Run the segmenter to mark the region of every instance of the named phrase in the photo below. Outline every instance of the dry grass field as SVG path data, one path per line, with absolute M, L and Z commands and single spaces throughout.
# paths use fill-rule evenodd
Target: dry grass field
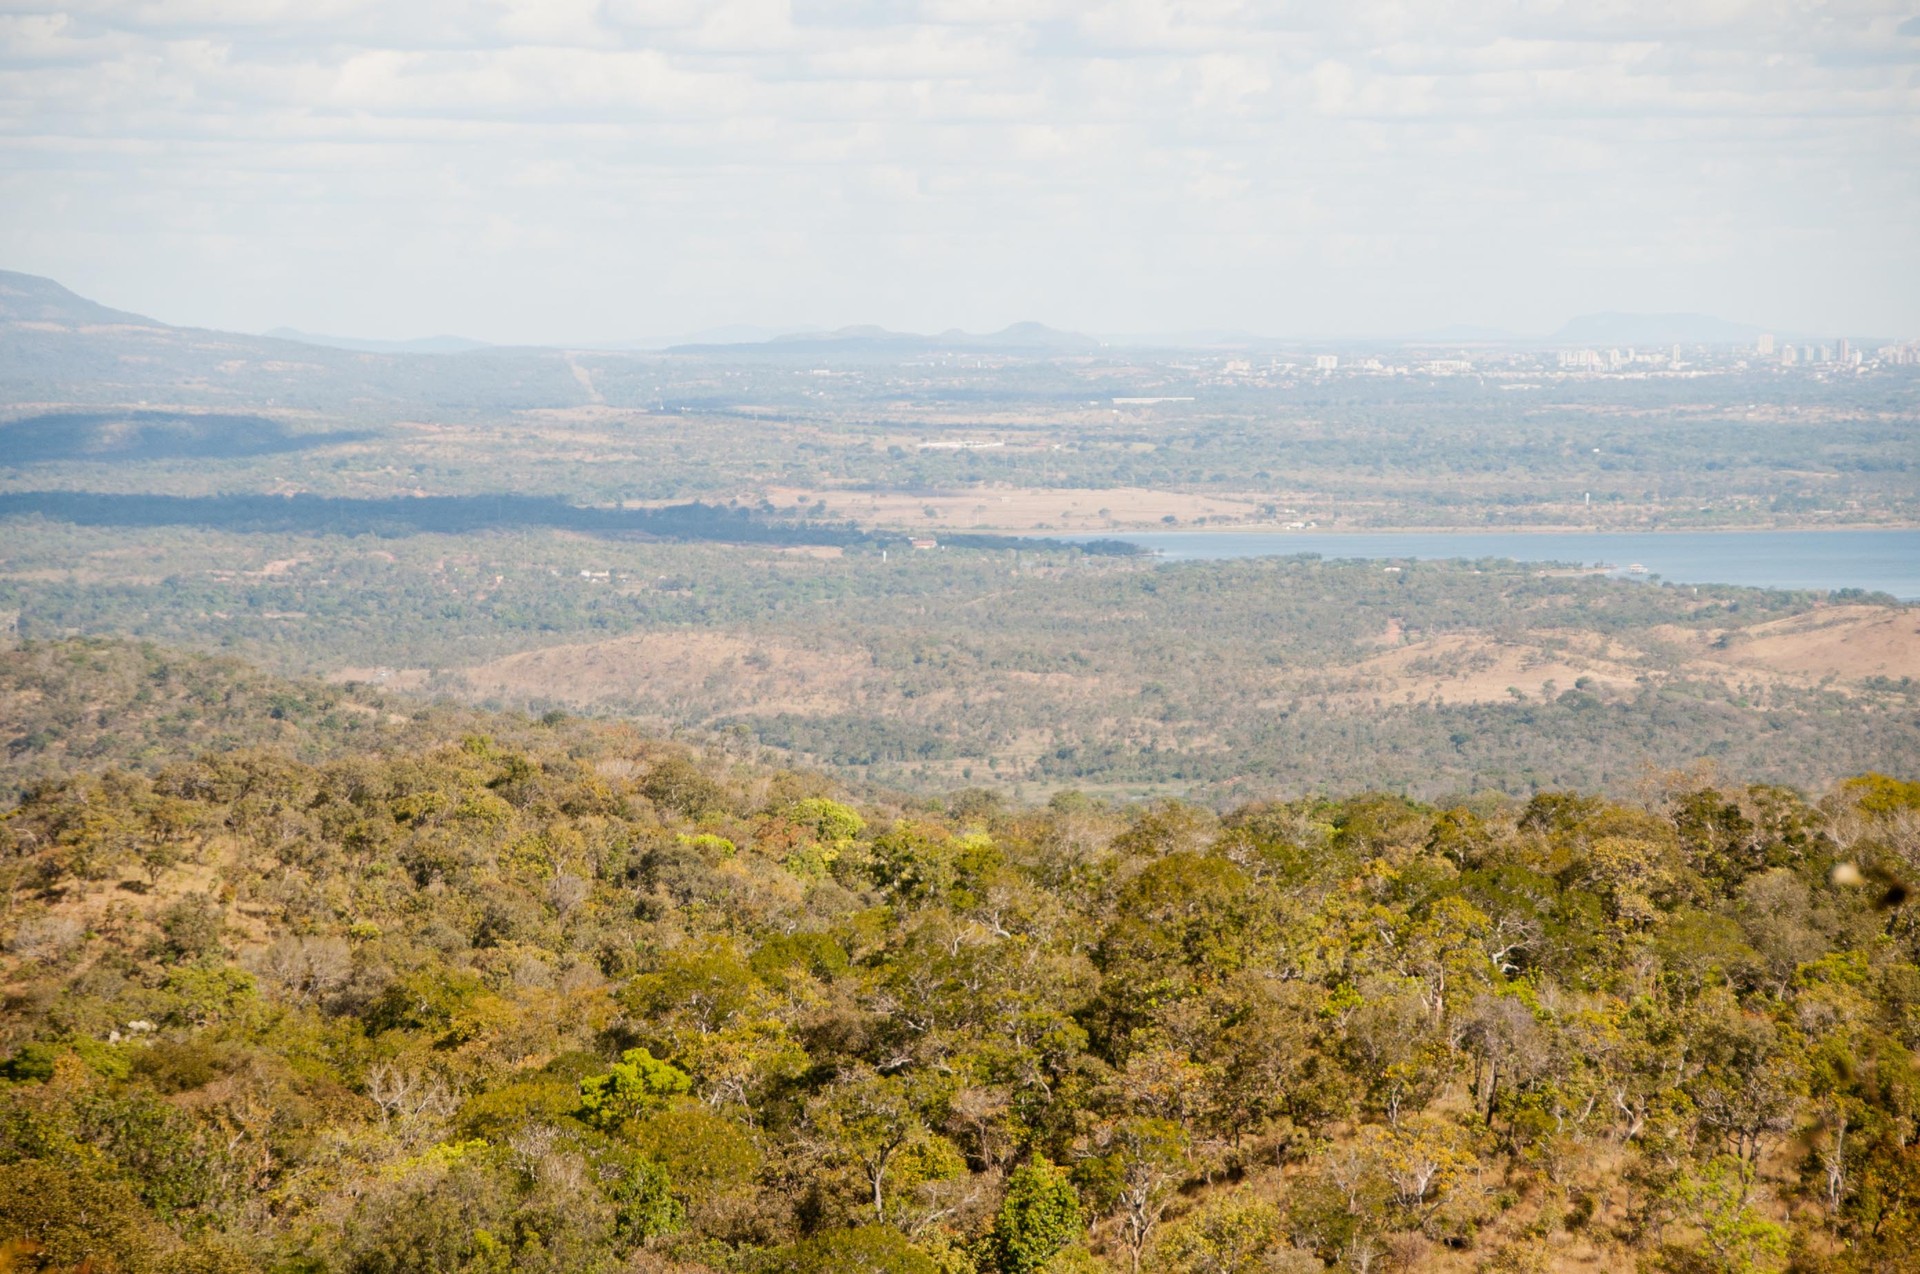
M 1906 677 L 1920 678 L 1920 612 L 1860 606 L 1834 606 L 1732 632 L 1712 631 L 1679 635 L 1680 641 L 1703 650 L 1702 658 L 1741 668 L 1753 668 L 1814 681 L 1833 678 L 1844 683 L 1877 676 L 1897 680 Z

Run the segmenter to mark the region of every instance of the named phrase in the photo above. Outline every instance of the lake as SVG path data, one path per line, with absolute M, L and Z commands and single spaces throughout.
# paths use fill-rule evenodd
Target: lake
M 1684 531 L 1645 533 L 1415 532 L 1342 533 L 1309 531 L 1179 531 L 1123 533 L 1062 538 L 1124 540 L 1152 550 L 1169 559 L 1213 559 L 1314 553 L 1328 558 L 1445 559 L 1505 558 L 1520 561 L 1612 565 L 1623 578 L 1634 564 L 1669 582 L 1818 590 L 1850 588 L 1884 592 L 1905 600 L 1920 600 L 1920 529 L 1805 531 Z

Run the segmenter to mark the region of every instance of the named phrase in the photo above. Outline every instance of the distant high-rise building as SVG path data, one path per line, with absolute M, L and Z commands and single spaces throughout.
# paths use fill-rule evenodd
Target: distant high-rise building
M 1797 352 L 1793 345 L 1789 344 L 1784 346 L 1781 353 L 1780 360 L 1782 366 L 1794 366 L 1797 362 Z
M 1850 364 L 1852 360 L 1852 354 L 1850 342 L 1847 338 L 1841 338 L 1838 344 L 1838 361 L 1843 364 Z
M 1681 347 L 1677 343 L 1672 346 L 1669 362 L 1670 366 L 1677 367 L 1681 364 Z
M 1331 371 L 1337 369 L 1339 360 L 1337 355 L 1327 354 L 1315 355 L 1315 368 L 1319 371 Z
M 1756 353 L 1762 356 L 1768 356 L 1774 354 L 1775 344 L 1774 336 L 1769 333 L 1758 336 L 1756 340 Z

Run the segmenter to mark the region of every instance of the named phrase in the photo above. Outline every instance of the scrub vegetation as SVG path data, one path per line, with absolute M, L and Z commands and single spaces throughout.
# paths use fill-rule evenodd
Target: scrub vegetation
M 1853 1271 L 1902 1269 L 1915 1240 L 1920 954 L 1906 883 L 1920 867 L 1920 786 L 1869 774 L 1817 795 L 1686 772 L 1662 775 L 1632 801 L 1559 791 L 1438 806 L 1376 791 L 1211 810 L 1174 801 L 1118 805 L 1066 790 L 1033 807 L 973 789 L 938 800 L 849 792 L 822 777 L 647 737 L 625 724 L 385 706 L 331 689 L 109 642 L 15 651 L 54 717 L 38 746 L 45 765 L 0 824 L 7 1006 L 0 1084 L 0 1228 L 12 1269 L 151 1271 L 1195 1271 L 1648 1269 Z

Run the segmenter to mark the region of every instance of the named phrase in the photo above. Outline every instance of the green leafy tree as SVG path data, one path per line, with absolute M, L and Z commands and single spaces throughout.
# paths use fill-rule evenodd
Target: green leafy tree
M 1143 1117 L 1125 1119 L 1105 1130 L 1100 1140 L 1101 1155 L 1081 1166 L 1088 1179 L 1097 1185 L 1118 1218 L 1132 1272 L 1138 1274 L 1146 1248 L 1184 1178 L 1189 1142 L 1186 1131 L 1170 1120 Z
M 1282 1237 L 1283 1219 L 1276 1205 L 1241 1191 L 1209 1201 L 1195 1212 L 1168 1226 L 1156 1244 L 1153 1269 L 1171 1274 L 1253 1274 L 1262 1269 L 1264 1256 Z
M 886 1220 L 889 1175 L 898 1161 L 910 1157 L 911 1148 L 928 1136 L 927 1108 L 932 1096 L 923 1082 L 904 1076 L 857 1073 L 809 1105 L 809 1117 L 828 1156 L 850 1161 L 862 1176 L 876 1220 Z
M 894 1229 L 876 1224 L 852 1229 L 830 1231 L 778 1249 L 766 1255 L 755 1266 L 755 1274 L 942 1274 L 932 1259 Z
M 657 1059 L 645 1048 L 628 1049 L 608 1073 L 584 1078 L 580 1083 L 580 1101 L 583 1119 L 592 1126 L 602 1129 L 616 1129 L 630 1120 L 663 1107 L 674 1097 L 686 1094 L 691 1086 L 690 1076 L 670 1063 Z
M 1787 1229 L 1765 1218 L 1754 1204 L 1751 1172 L 1739 1158 L 1721 1154 L 1698 1168 L 1682 1172 L 1666 1192 L 1668 1201 L 1683 1219 L 1699 1230 L 1698 1243 L 1673 1242 L 1661 1253 L 1666 1266 L 1683 1274 L 1708 1270 L 1730 1274 L 1763 1274 L 1780 1269 L 1789 1244 Z
M 639 1158 L 618 1176 L 608 1192 L 615 1206 L 615 1231 L 629 1243 L 640 1243 L 681 1230 L 686 1222 L 686 1209 L 674 1196 L 668 1173 L 661 1165 Z
M 1083 1221 L 1078 1193 L 1065 1175 L 1042 1155 L 1016 1169 L 1009 1179 L 1006 1195 L 987 1236 L 986 1249 L 993 1268 L 1003 1274 L 1032 1274 L 1043 1269 L 1054 1255 L 1081 1236 Z
M 866 825 L 864 818 L 853 808 L 840 802 L 823 797 L 811 797 L 796 802 L 787 815 L 791 820 L 807 829 L 823 845 L 843 848 L 864 830 Z
M 750 1182 L 764 1159 L 749 1133 L 738 1122 L 689 1102 L 643 1115 L 623 1126 L 622 1132 L 643 1156 L 666 1169 L 678 1191 L 699 1195 L 740 1186 Z
M 810 797 L 797 802 L 787 811 L 786 820 L 797 836 L 797 841 L 782 860 L 788 870 L 804 878 L 813 879 L 824 876 L 853 845 L 855 837 L 866 828 L 865 820 L 851 807 L 825 797 Z

